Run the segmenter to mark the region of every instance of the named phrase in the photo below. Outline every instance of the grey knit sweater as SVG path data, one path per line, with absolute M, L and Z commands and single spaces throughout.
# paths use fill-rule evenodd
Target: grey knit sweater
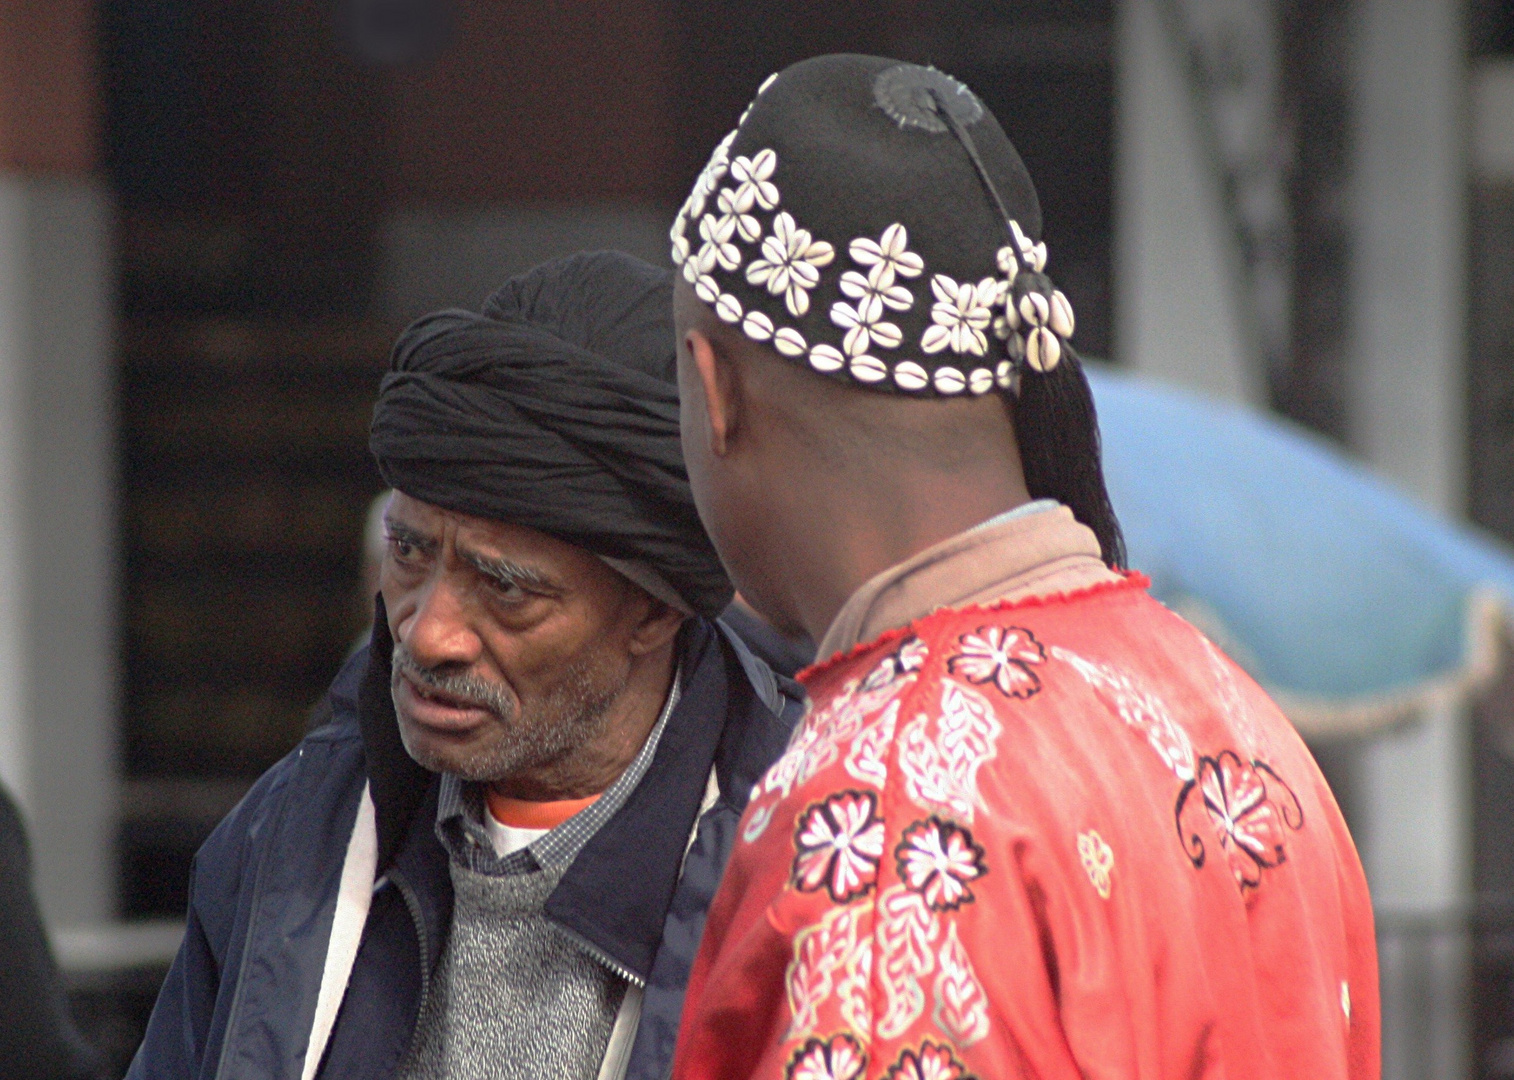
M 400 1071 L 401 1080 L 589 1080 L 597 1076 L 627 984 L 542 914 L 545 901 L 562 876 L 565 867 L 501 876 L 478 872 L 452 862 L 455 903 L 450 937 L 425 1000 L 412 1050 Z

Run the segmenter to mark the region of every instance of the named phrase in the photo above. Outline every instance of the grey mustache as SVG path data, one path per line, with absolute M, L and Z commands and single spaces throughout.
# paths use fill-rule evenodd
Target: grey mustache
M 513 699 L 495 686 L 474 676 L 442 673 L 419 664 L 403 645 L 395 645 L 392 661 L 392 683 L 404 676 L 425 687 L 437 690 L 472 706 L 485 709 L 501 717 L 508 716 L 513 710 Z

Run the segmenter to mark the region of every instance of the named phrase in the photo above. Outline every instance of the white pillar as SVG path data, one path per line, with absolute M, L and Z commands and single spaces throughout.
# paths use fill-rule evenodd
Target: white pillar
M 1465 259 L 1465 52 L 1461 4 L 1441 0 L 1358 0 L 1353 22 L 1354 175 L 1351 296 L 1352 344 L 1349 431 L 1352 443 L 1374 466 L 1436 509 L 1457 517 L 1464 511 Z M 1378 908 L 1415 918 L 1453 910 L 1466 898 L 1472 880 L 1470 744 L 1466 713 L 1448 709 L 1364 746 L 1358 765 L 1357 839 Z M 1468 1030 L 1463 998 L 1468 943 L 1461 934 L 1442 934 L 1425 952 L 1401 948 L 1388 938 L 1382 955 L 1385 1016 L 1385 1077 L 1466 1075 Z M 1417 987 L 1433 987 L 1424 1016 L 1397 1011 Z
M 1266 404 L 1265 371 L 1244 331 L 1241 303 L 1242 266 L 1236 237 L 1224 215 L 1220 177 L 1205 151 L 1195 106 L 1187 86 L 1183 58 L 1164 25 L 1156 0 L 1119 0 L 1116 11 L 1115 328 L 1113 357 L 1136 371 L 1179 382 L 1229 400 Z
M 30 831 L 36 886 L 45 916 L 53 927 L 99 922 L 113 916 L 118 789 L 114 374 L 112 361 L 108 202 L 98 179 L 76 176 L 33 176 L 0 174 L 0 776 L 18 797 Z

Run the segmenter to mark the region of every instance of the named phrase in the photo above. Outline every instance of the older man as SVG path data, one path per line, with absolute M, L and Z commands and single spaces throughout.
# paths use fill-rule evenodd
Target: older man
M 1152 600 L 1140 575 L 1122 573 L 1120 531 L 1103 485 L 1093 401 L 1070 346 L 1072 307 L 1049 279 L 1035 187 L 996 119 L 967 87 L 936 70 L 875 57 L 831 56 L 803 62 L 774 77 L 712 159 L 673 230 L 683 274 L 676 297 L 686 458 L 700 512 L 742 595 L 781 629 L 808 631 L 823 660 L 803 674 L 814 708 L 746 811 L 739 847 L 714 905 L 692 981 L 675 1072 L 679 1080 L 916 1080 L 1230 1077 L 1374 1080 L 1378 1071 L 1377 973 L 1371 909 L 1362 870 L 1336 804 L 1304 745 L 1266 695 L 1193 628 Z
M 799 707 L 715 618 L 732 592 L 697 519 L 680 456 L 667 275 L 624 256 L 599 253 L 547 265 L 510 282 L 479 315 L 447 311 L 419 321 L 400 339 L 375 412 L 370 445 L 395 494 L 385 515 L 388 540 L 372 644 L 340 674 L 330 694 L 334 718 L 267 774 L 197 857 L 188 932 L 132 1070 L 132 1077 L 652 1078 L 666 1076 L 692 954 L 750 789 L 783 746 Z

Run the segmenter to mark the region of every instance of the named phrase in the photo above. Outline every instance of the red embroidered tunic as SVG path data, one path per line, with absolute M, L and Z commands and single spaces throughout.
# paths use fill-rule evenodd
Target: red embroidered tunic
M 813 706 L 790 748 L 756 788 L 691 977 L 674 1073 L 678 1080 L 810 1080 L 1006 1078 L 1376 1078 L 1379 1073 L 1378 992 L 1373 920 L 1363 873 L 1340 813 L 1307 749 L 1267 695 L 1193 628 L 1148 597 L 1139 576 L 1065 597 L 938 612 L 804 673 Z

